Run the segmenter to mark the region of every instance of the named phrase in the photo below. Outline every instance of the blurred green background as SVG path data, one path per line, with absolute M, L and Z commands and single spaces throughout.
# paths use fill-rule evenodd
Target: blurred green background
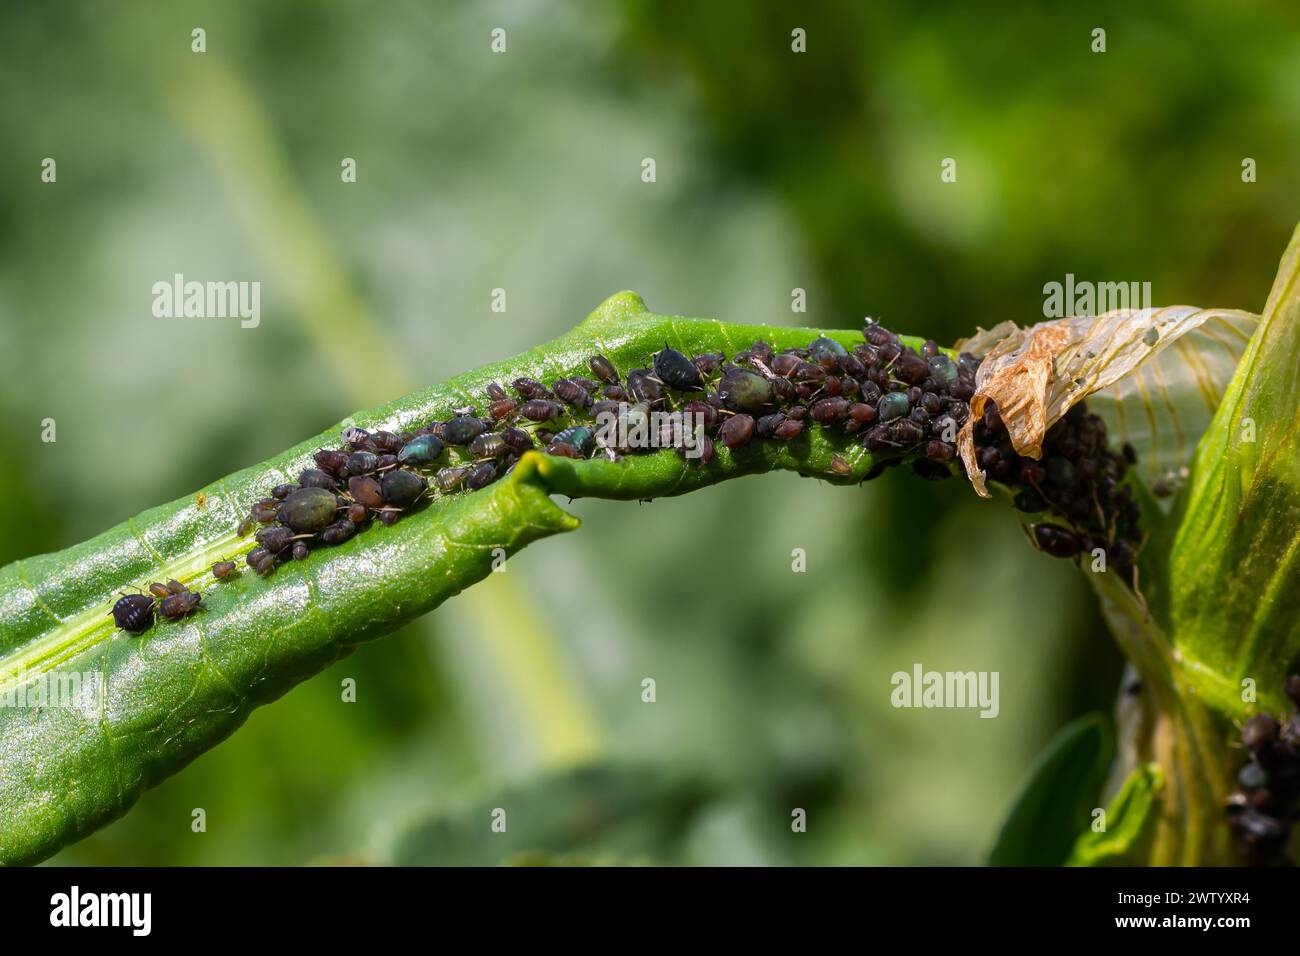
M 0 397 L 10 454 L 0 476 L 0 561 L 63 547 L 286 447 L 350 412 L 561 334 L 613 291 L 636 289 L 654 310 L 750 322 L 858 327 L 864 315 L 945 342 L 1002 320 L 1038 321 L 1048 280 L 1151 281 L 1155 301 L 1259 309 L 1300 203 L 1300 9 L 1293 4 L 1018 5 L 999 16 L 961 4 L 594 3 L 6 3 L 0 11 Z M 56 857 L 63 864 L 290 864 L 321 861 L 971 864 L 982 860 L 1037 751 L 1070 716 L 1110 707 L 1122 666 L 1076 570 L 1030 551 L 1005 505 L 981 502 L 960 481 L 928 484 L 894 472 L 856 491 L 775 474 L 647 505 L 574 502 L 583 530 L 529 549 L 480 586 L 258 711 L 240 733 L 146 796 L 124 819 Z M 1000 671 L 1001 715 L 891 709 L 889 675 L 920 661 L 929 669 Z M 262 324 L 153 318 L 151 285 L 180 271 L 189 278 L 262 281 Z M 489 832 L 493 807 L 511 813 L 508 836 Z M 342 158 L 357 159 L 358 182 L 339 182 Z M 791 314 L 792 288 L 807 290 L 808 314 Z M 358 680 L 358 702 L 340 703 L 342 678 Z M 57 184 L 39 181 L 44 157 L 57 159 Z M 808 811 L 807 834 L 790 833 L 794 807 Z M 957 159 L 957 182 L 940 183 L 942 158 Z M 507 53 L 489 51 L 492 28 L 506 29 Z M 207 53 L 190 52 L 192 28 L 206 29 Z M 790 572 L 794 547 L 807 550 L 807 574 Z M 642 158 L 657 160 L 657 183 L 640 181 Z M 1241 182 L 1242 158 L 1257 161 L 1258 183 Z M 657 703 L 641 702 L 642 678 L 657 680 Z M 488 308 L 495 287 L 507 289 L 506 314 Z M 39 441 L 45 417 L 57 420 L 57 443 Z M 793 28 L 807 30 L 807 53 L 790 51 Z M 190 832 L 194 807 L 207 811 L 207 833 Z M 1093 28 L 1107 30 L 1107 52 L 1091 52 Z

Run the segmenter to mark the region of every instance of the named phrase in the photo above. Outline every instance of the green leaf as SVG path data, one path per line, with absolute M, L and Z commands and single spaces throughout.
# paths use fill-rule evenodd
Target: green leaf
M 1145 844 L 1152 837 L 1159 810 L 1157 799 L 1162 785 L 1163 776 L 1158 765 L 1149 764 L 1132 771 L 1106 813 L 1106 830 L 1096 833 L 1090 827 L 1076 841 L 1067 862 L 1070 866 L 1100 866 L 1137 865 L 1141 863 Z
M 1016 801 L 989 856 L 988 864 L 998 866 L 1058 866 L 1065 862 L 1078 833 L 1089 823 L 1111 759 L 1112 741 L 1105 719 L 1099 714 L 1089 714 L 1070 723 L 1059 731 L 1036 761 L 1027 784 Z
M 1300 374 L 1300 227 L 1285 252 L 1260 323 L 1227 392 L 1197 450 L 1190 487 L 1177 522 L 1169 566 L 1171 631 L 1183 669 L 1195 674 L 1200 692 L 1226 714 L 1243 716 L 1242 679 L 1255 679 L 1261 703 L 1277 710 L 1283 703 L 1281 683 L 1300 657 Z
M 217 586 L 206 571 L 217 560 L 237 559 L 252 546 L 234 532 L 249 505 L 311 463 L 312 451 L 336 442 L 344 424 L 401 431 L 447 415 L 452 408 L 481 401 L 487 382 L 525 376 L 548 379 L 584 371 L 590 354 L 601 351 L 624 369 L 643 365 L 665 342 L 689 352 L 738 350 L 761 336 L 779 348 L 806 344 L 819 330 L 736 325 L 655 315 L 632 292 L 613 296 L 570 333 L 513 359 L 485 367 L 352 417 L 264 463 L 232 474 L 190 497 L 152 509 L 83 544 L 0 567 L 0 696 L 83 674 L 103 689 L 103 699 L 74 707 L 0 706 L 0 862 L 36 861 L 124 813 L 141 794 L 237 729 L 254 707 L 269 702 L 357 647 L 428 611 L 489 573 L 495 548 L 511 554 L 532 541 L 577 527 L 577 521 L 550 501 L 550 493 L 630 499 L 678 494 L 728 478 L 782 468 L 849 485 L 860 480 L 877 462 L 848 436 L 827 437 L 818 428 L 780 448 L 751 446 L 734 455 L 723 449 L 707 468 L 666 451 L 622 460 L 576 462 L 529 454 L 508 478 L 480 491 L 436 500 L 389 528 L 373 527 L 342 546 L 323 549 L 262 579 L 247 570 Z M 108 613 L 119 591 L 172 577 L 204 591 L 203 608 L 184 622 L 161 622 L 139 638 L 115 631 Z M 829 467 L 837 454 L 850 464 L 849 475 L 834 475 Z M 826 332 L 849 345 L 860 339 L 858 332 Z

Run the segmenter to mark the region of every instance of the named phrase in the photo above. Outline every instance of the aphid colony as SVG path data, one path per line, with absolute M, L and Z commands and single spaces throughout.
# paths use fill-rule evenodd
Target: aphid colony
M 487 385 L 484 416 L 474 407 L 459 409 L 452 417 L 403 434 L 347 428 L 340 449 L 320 449 L 296 482 L 282 484 L 253 506 L 239 533 L 262 524 L 246 563 L 263 575 L 283 561 L 305 558 L 316 547 L 344 543 L 374 519 L 390 525 L 425 496 L 480 489 L 510 472 L 524 452 L 540 447 L 551 455 L 582 459 L 603 453 L 612 459 L 669 446 L 684 452 L 683 436 L 662 434 L 641 446 L 601 444 L 596 423 L 614 416 L 625 420 L 671 409 L 689 413 L 704 426 L 702 436 L 690 435 L 703 465 L 715 458 L 715 440 L 735 451 L 758 439 L 789 442 L 813 423 L 862 437 L 863 446 L 893 464 L 918 448 L 922 456 L 914 466 L 928 477 L 949 477 L 956 434 L 966 417 L 977 361 L 970 355 L 955 363 L 929 341 L 920 353 L 902 345 L 897 335 L 873 324 L 852 352 L 831 338 L 817 338 L 807 347 L 778 352 L 760 340 L 728 361 L 720 352 L 690 357 L 667 346 L 653 355 L 650 367 L 633 369 L 624 378 L 605 356 L 590 358 L 591 377 L 560 378 L 549 386 L 525 377 L 512 382 L 513 396 L 497 382 Z M 832 470 L 847 475 L 850 466 L 838 456 Z
M 827 336 L 779 352 L 761 339 L 733 356 L 709 352 L 692 357 L 668 346 L 650 356 L 649 366 L 621 373 L 605 355 L 589 359 L 592 378 L 574 375 L 546 384 L 527 378 L 487 385 L 483 406 L 459 408 L 448 418 L 405 433 L 346 428 L 339 448 L 321 448 L 295 481 L 279 484 L 252 506 L 238 533 L 244 537 L 260 524 L 246 564 L 264 576 L 282 562 L 305 559 L 316 548 L 344 543 L 374 521 L 391 526 L 423 499 L 480 489 L 510 473 L 525 452 L 539 448 L 551 455 L 583 460 L 602 454 L 612 460 L 669 447 L 706 465 L 716 457 L 716 442 L 735 452 L 755 441 L 789 442 L 814 425 L 856 437 L 877 462 L 865 479 L 906 461 L 927 480 L 949 478 L 957 468 L 956 435 L 967 419 L 979 358 L 963 353 L 955 362 L 929 340 L 917 351 L 881 325 L 869 321 L 862 342 L 849 349 Z M 1106 449 L 1103 423 L 1078 406 L 1047 434 L 1046 457 L 1040 463 L 1016 456 L 993 408 L 974 427 L 982 464 L 992 478 L 1017 489 L 1016 505 L 1027 512 L 1051 511 L 1073 525 L 1037 524 L 1032 531 L 1039 548 L 1065 558 L 1101 545 L 1130 580 L 1136 546 L 1136 511 L 1127 490 L 1119 488 L 1126 462 Z M 119 625 L 133 632 L 154 611 L 135 595 L 120 601 Z M 662 422 L 649 441 L 630 441 L 632 422 Z M 837 454 L 829 466 L 836 476 L 850 477 L 853 467 Z M 228 561 L 213 566 L 214 577 L 224 581 L 236 568 Z M 688 412 L 701 432 L 683 434 L 680 424 Z M 663 412 L 680 412 L 678 429 L 671 429 Z M 621 426 L 607 433 L 600 424 L 613 420 Z
M 1013 489 L 1015 508 L 1029 514 L 1047 513 L 1064 519 L 1069 526 L 1044 521 L 1030 527 L 1031 542 L 1040 550 L 1060 558 L 1088 557 L 1098 550 L 1104 553 L 1107 570 L 1117 574 L 1136 590 L 1136 557 L 1142 541 L 1139 529 L 1140 510 L 1129 487 L 1122 483 L 1129 466 L 1137 460 L 1133 449 L 1127 444 L 1119 455 L 1108 448 L 1106 426 L 1098 416 L 1089 413 L 1082 401 L 1073 407 L 1045 433 L 1042 458 L 1036 460 L 1018 455 L 992 402 L 973 429 L 981 467 L 994 479 Z
M 1237 776 L 1239 790 L 1229 797 L 1226 808 L 1230 826 L 1244 860 L 1249 866 L 1280 865 L 1287 863 L 1285 854 L 1293 823 L 1300 815 L 1300 714 L 1293 708 L 1292 713 L 1279 719 L 1265 713 L 1256 714 L 1245 723 L 1242 733 L 1242 743 L 1250 758 Z M 1285 681 L 1284 692 L 1295 707 L 1300 707 L 1300 675 L 1290 675 Z

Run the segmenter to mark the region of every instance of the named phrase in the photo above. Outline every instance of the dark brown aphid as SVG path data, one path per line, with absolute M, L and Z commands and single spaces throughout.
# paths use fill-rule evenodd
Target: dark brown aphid
M 540 399 L 525 401 L 519 412 L 523 417 L 535 422 L 546 422 L 560 417 L 564 411 L 563 406 L 555 401 Z
M 891 344 L 897 341 L 897 336 L 892 332 L 880 325 L 874 322 L 864 327 L 864 336 L 867 340 L 869 344 L 878 348 L 884 345 Z
M 494 381 L 487 384 L 485 389 L 490 399 L 494 401 L 504 400 L 508 398 L 508 394 L 502 386 Z
M 518 402 L 513 399 L 505 398 L 499 400 L 493 401 L 488 408 L 490 418 L 495 422 L 501 421 L 507 418 L 515 412 L 518 407 Z
M 156 602 L 154 598 L 144 594 L 122 595 L 114 605 L 111 614 L 117 627 L 133 634 L 140 634 L 149 629 L 154 622 L 154 609 Z
M 343 543 L 356 534 L 357 525 L 347 518 L 341 518 L 323 529 L 321 533 L 321 540 L 328 545 L 335 545 Z
M 400 512 L 393 510 L 383 510 L 376 513 L 380 523 L 387 527 L 391 527 L 392 525 L 396 524 L 400 517 Z
M 717 426 L 719 417 L 718 410 L 707 402 L 699 401 L 692 401 L 684 406 L 683 413 L 688 413 L 695 417 L 707 430 L 711 430 Z
M 797 387 L 790 379 L 777 376 L 771 380 L 772 389 L 778 399 L 783 402 L 789 402 L 798 398 L 807 397 L 801 395 L 800 389 L 807 389 L 806 385 Z
M 955 451 L 952 446 L 945 442 L 934 440 L 930 440 L 926 446 L 926 458 L 930 461 L 941 464 L 952 461 L 955 456 Z
M 232 561 L 222 561 L 214 564 L 211 569 L 213 576 L 219 580 L 226 580 L 236 569 L 236 564 Z
M 852 473 L 852 468 L 844 458 L 839 455 L 835 455 L 830 464 L 830 470 L 836 475 L 842 477 L 849 477 Z
M 1300 707 L 1300 675 L 1291 675 L 1286 678 L 1284 686 L 1284 693 L 1296 706 Z
M 820 366 L 810 362 L 802 361 L 797 369 L 794 376 L 794 381 L 802 383 L 815 383 L 824 382 L 827 377 L 825 370 Z
M 239 525 L 237 529 L 237 535 L 240 537 L 245 537 L 250 533 L 255 523 L 254 519 L 250 516 L 244 519 Z
M 781 441 L 789 441 L 799 436 L 803 431 L 805 426 L 802 420 L 788 419 L 777 427 L 772 434 L 774 438 Z
M 756 427 L 755 421 L 750 415 L 742 413 L 730 416 L 722 425 L 720 431 L 721 442 L 729 449 L 734 450 L 744 447 L 752 440 Z
M 294 543 L 291 550 L 291 555 L 294 560 L 304 560 L 310 555 L 310 548 L 306 541 L 299 540 Z
M 341 474 L 348 461 L 349 453 L 341 450 L 321 449 L 312 455 L 318 467 L 322 471 L 336 476 Z
M 726 360 L 725 354 L 718 352 L 716 353 L 703 353 L 694 357 L 692 361 L 698 371 L 702 377 L 711 377 Z
M 256 548 L 250 551 L 246 559 L 247 563 L 260 575 L 267 575 L 275 566 L 275 555 L 264 548 Z
M 350 477 L 369 474 L 377 470 L 379 463 L 378 455 L 367 451 L 358 451 L 351 455 L 343 470 L 345 476 Z
M 161 599 L 167 597 L 171 593 L 166 584 L 155 582 L 148 585 L 148 592 L 156 598 Z
M 842 420 L 848 412 L 849 402 L 842 398 L 827 398 L 815 402 L 811 407 L 811 414 L 815 422 L 827 425 L 835 423 Z
M 382 454 L 377 457 L 376 471 L 384 471 L 389 470 L 397 466 L 399 460 L 395 454 Z
M 273 554 L 277 555 L 286 548 L 290 546 L 294 537 L 294 533 L 292 529 L 282 526 L 278 526 L 273 528 L 265 529 L 259 532 L 256 537 L 259 544 Z
M 380 452 L 385 453 L 393 454 L 400 450 L 403 444 L 401 437 L 395 433 L 384 430 L 378 430 L 371 437 L 373 443 Z
M 163 616 L 173 620 L 183 617 L 195 610 L 200 605 L 201 595 L 187 590 L 180 593 L 173 593 L 160 602 L 158 609 Z
M 924 431 L 920 426 L 910 419 L 902 419 L 894 422 L 891 427 L 894 442 L 903 447 L 909 447 L 921 441 L 924 436 Z
M 664 385 L 647 369 L 634 369 L 627 374 L 627 390 L 635 400 L 653 405 L 661 400 L 664 396 Z
M 716 455 L 716 451 L 715 444 L 709 436 L 703 435 L 698 438 L 699 446 L 699 455 L 697 460 L 703 465 L 707 465 L 715 459 Z
M 618 402 L 625 402 L 629 400 L 629 396 L 627 392 L 623 387 L 617 385 L 605 386 L 601 393 L 606 399 Z
M 782 413 L 779 412 L 757 418 L 755 432 L 757 438 L 766 438 L 771 437 L 779 426 L 786 421 L 786 416 Z
M 528 378 L 518 378 L 511 385 L 519 395 L 526 400 L 540 399 L 545 400 L 552 400 L 554 396 L 551 391 L 539 382 Z
M 851 420 L 859 425 L 865 425 L 874 422 L 877 416 L 876 410 L 868 404 L 859 402 L 851 404 L 847 410 L 848 416 Z
M 469 466 L 451 466 L 439 470 L 434 477 L 435 484 L 440 491 L 449 492 L 456 490 L 463 484 L 470 470 Z
M 304 488 L 314 487 L 333 490 L 339 484 L 331 475 L 320 469 L 307 468 L 302 471 L 299 478 L 299 485 Z M 343 464 L 346 468 L 346 458 Z
M 297 488 L 297 485 L 293 483 L 283 483 L 276 486 L 272 489 L 271 496 L 277 500 L 281 500 L 288 496 L 291 492 Z
M 526 451 L 531 450 L 534 446 L 532 438 L 526 430 L 507 426 L 501 433 L 502 439 L 511 450 L 521 454 Z
M 873 452 L 878 452 L 896 447 L 890 429 L 882 425 L 876 425 L 864 433 L 862 441 L 864 447 Z
M 368 476 L 354 476 L 348 480 L 348 490 L 354 501 L 368 508 L 378 509 L 386 503 L 378 481 Z
M 468 451 L 471 456 L 482 459 L 487 458 L 495 458 L 505 454 L 509 449 L 503 435 L 493 432 L 485 432 L 474 439 L 468 447 Z
M 278 503 L 273 499 L 265 499 L 254 504 L 250 512 L 251 516 L 257 521 L 261 523 L 267 523 L 274 520 Z
M 477 490 L 483 488 L 497 477 L 497 468 L 493 461 L 479 462 L 471 468 L 466 479 L 466 485 L 471 490 Z
M 583 456 L 579 450 L 570 443 L 554 441 L 547 445 L 546 452 L 551 455 L 561 457 L 565 457 L 573 459 L 582 459 Z
M 592 404 L 592 398 L 586 389 L 582 386 L 570 379 L 559 379 L 553 385 L 554 392 L 564 402 L 576 408 L 586 408 Z
M 1242 734 L 1242 741 L 1247 750 L 1257 753 L 1276 742 L 1280 728 L 1275 718 L 1268 714 L 1261 713 L 1253 716 L 1245 724 Z
M 598 354 L 590 357 L 589 364 L 594 375 L 603 382 L 610 385 L 616 385 L 619 381 L 618 372 L 610 360 L 603 355 Z
M 798 356 L 786 353 L 774 357 L 770 365 L 772 372 L 776 375 L 788 378 L 792 376 L 804 363 Z
M 1069 558 L 1079 554 L 1082 549 L 1082 541 L 1076 533 L 1062 526 L 1049 523 L 1040 523 L 1032 526 L 1033 539 L 1039 549 L 1053 556 L 1061 558 Z
M 346 444 L 357 446 L 368 444 L 370 441 L 370 435 L 366 430 L 355 426 L 351 426 L 344 429 L 342 436 L 342 441 Z
M 367 508 L 362 504 L 354 502 L 347 509 L 346 516 L 355 524 L 362 524 L 366 519 L 368 512 Z

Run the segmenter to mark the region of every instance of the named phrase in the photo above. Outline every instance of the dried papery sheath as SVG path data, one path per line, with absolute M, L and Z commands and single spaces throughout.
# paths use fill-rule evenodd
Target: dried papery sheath
M 1090 408 L 1105 421 L 1114 445 L 1130 444 L 1136 453 L 1137 471 L 1159 499 L 1169 495 L 1185 480 L 1199 437 L 1205 432 L 1259 322 L 1259 316 L 1245 311 L 1214 311 L 1207 320 L 1111 386 L 1096 393 L 1089 401 Z
M 1021 328 L 1007 322 L 957 344 L 957 349 L 985 355 L 976 375 L 976 389 L 971 401 L 971 417 L 958 435 L 958 448 L 972 484 L 979 495 L 989 498 L 972 435 L 972 423 L 979 418 L 988 402 L 995 403 L 1017 453 L 1034 459 L 1041 458 L 1043 437 L 1071 406 L 1093 394 L 1116 385 L 1189 333 L 1213 321 L 1216 325 L 1227 322 L 1238 328 L 1250 318 L 1249 313 L 1175 306 L 1157 309 L 1119 310 L 1096 316 L 1077 316 Z

